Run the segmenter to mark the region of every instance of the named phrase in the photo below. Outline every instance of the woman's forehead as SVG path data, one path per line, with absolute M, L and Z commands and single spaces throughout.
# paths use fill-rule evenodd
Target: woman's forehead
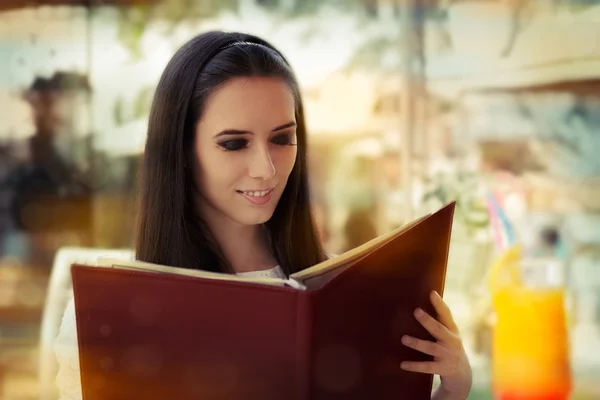
M 207 102 L 200 122 L 201 126 L 210 130 L 235 129 L 246 130 L 257 129 L 255 130 L 271 129 L 291 121 L 295 121 L 295 101 L 292 91 L 283 79 L 270 77 L 245 77 L 243 78 L 235 78 L 227 82 L 212 95 Z

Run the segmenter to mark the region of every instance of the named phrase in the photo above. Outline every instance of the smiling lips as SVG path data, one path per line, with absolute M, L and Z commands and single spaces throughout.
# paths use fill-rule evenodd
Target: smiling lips
M 236 191 L 249 201 L 252 205 L 265 205 L 270 201 L 273 189 L 266 190 L 260 190 L 240 191 Z

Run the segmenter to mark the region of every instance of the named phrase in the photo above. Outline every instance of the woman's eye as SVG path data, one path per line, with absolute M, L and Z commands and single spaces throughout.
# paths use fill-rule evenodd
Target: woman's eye
M 219 143 L 220 146 L 227 151 L 236 151 L 241 150 L 247 147 L 248 143 L 249 142 L 245 139 L 234 139 L 236 140 L 231 140 Z
M 292 134 L 281 134 L 283 135 L 278 135 L 274 137 L 271 141 L 275 144 L 285 146 L 294 144 L 292 140 Z

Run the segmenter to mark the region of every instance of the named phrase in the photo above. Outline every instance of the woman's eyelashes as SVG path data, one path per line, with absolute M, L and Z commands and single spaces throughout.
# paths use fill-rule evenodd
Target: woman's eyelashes
M 233 140 L 229 140 L 221 142 L 217 144 L 224 149 L 226 151 L 236 151 L 241 150 L 247 147 L 248 145 L 248 140 L 244 139 L 235 139 Z
M 291 146 L 296 145 L 295 138 L 295 134 L 290 132 L 290 133 L 279 134 L 271 138 L 271 142 L 278 145 L 285 146 Z
M 225 140 L 217 144 L 226 151 L 237 151 L 245 149 L 249 146 L 249 139 L 233 139 L 229 140 Z M 295 146 L 295 134 L 291 133 L 286 133 L 284 134 L 279 134 L 271 138 L 270 141 L 272 143 L 279 146 Z

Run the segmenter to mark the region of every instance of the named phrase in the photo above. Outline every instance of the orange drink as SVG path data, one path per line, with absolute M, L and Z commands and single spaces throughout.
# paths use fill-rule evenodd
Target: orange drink
M 571 375 L 569 357 L 569 348 L 565 308 L 565 297 L 563 287 L 544 284 L 538 276 L 534 285 L 526 283 L 518 268 L 521 262 L 513 258 L 510 265 L 496 266 L 511 271 L 504 275 L 504 281 L 496 280 L 492 292 L 492 299 L 496 315 L 493 344 L 492 379 L 495 396 L 498 400 L 568 400 L 571 389 Z M 503 275 L 497 273 L 496 278 Z M 504 262 L 510 261 L 505 257 Z
M 507 400 L 523 400 L 527 399 L 560 400 L 567 399 L 571 388 L 571 378 L 563 291 L 559 289 L 539 289 L 513 288 L 499 291 L 494 297 L 494 304 L 497 314 L 497 323 L 495 328 L 493 346 L 493 386 L 498 399 Z

